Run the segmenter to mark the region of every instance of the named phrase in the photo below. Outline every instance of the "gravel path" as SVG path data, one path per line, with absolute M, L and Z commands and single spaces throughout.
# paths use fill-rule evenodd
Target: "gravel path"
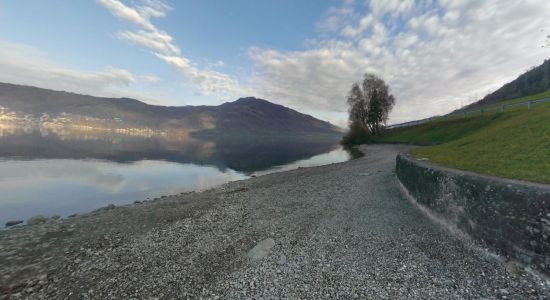
M 166 197 L 157 201 L 115 208 L 111 207 L 66 220 L 51 221 L 45 224 L 0 231 L 0 298 L 27 298 L 200 298 L 305 298 L 309 299 L 332 298 L 423 298 L 550 298 L 550 287 L 547 283 L 511 263 L 506 264 L 480 250 L 474 245 L 456 238 L 427 218 L 403 196 L 393 172 L 396 154 L 406 149 L 402 146 L 368 146 L 366 157 L 349 162 L 273 174 L 231 183 L 209 191 Z

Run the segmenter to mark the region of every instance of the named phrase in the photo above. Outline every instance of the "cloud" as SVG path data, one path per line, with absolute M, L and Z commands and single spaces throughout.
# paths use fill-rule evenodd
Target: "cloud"
M 237 80 L 226 74 L 200 67 L 188 58 L 182 55 L 182 51 L 174 44 L 174 39 L 166 32 L 156 27 L 151 21 L 152 18 L 157 18 L 164 17 L 172 8 L 160 0 L 148 0 L 142 1 L 142 5 L 132 7 L 128 6 L 119 0 L 96 0 L 106 8 L 115 16 L 121 19 L 137 25 L 139 29 L 131 31 L 123 31 L 118 33 L 119 38 L 148 49 L 157 57 L 164 62 L 178 69 L 185 79 L 187 83 L 198 89 L 200 95 L 215 95 L 221 99 L 226 100 L 253 93 L 252 89 L 241 86 Z
M 153 17 L 160 17 L 164 16 L 166 12 L 157 10 L 157 6 L 149 6 L 145 5 L 134 8 L 129 7 L 117 0 L 96 0 L 101 4 L 107 8 L 113 15 L 121 19 L 131 22 L 144 28 L 151 31 L 155 30 L 155 26 L 151 23 L 150 18 Z
M 388 14 L 394 17 L 410 12 L 413 8 L 415 4 L 415 0 L 370 0 L 369 5 L 370 9 L 373 15 L 379 16 L 383 16 Z
M 329 9 L 316 27 L 333 33 L 320 40 L 316 40 L 307 50 L 289 52 L 251 47 L 249 54 L 255 66 L 251 81 L 264 98 L 274 99 L 299 109 L 314 109 L 330 111 L 345 112 L 345 96 L 352 83 L 360 79 L 364 72 L 375 72 L 388 81 L 397 99 L 397 105 L 390 117 L 390 122 L 400 122 L 445 113 L 474 100 L 473 95 L 479 98 L 516 77 L 530 67 L 541 63 L 550 56 L 548 49 L 540 46 L 547 36 L 540 29 L 550 28 L 550 20 L 547 13 L 550 9 L 550 1 L 543 0 L 517 1 L 488 0 L 484 1 L 469 0 L 455 1 L 446 0 L 434 1 L 385 1 L 371 0 L 365 7 L 352 2 L 344 2 L 341 7 Z
M 200 69 L 196 67 L 187 59 L 185 57 L 173 55 L 167 55 L 156 53 L 155 55 L 166 63 L 175 67 L 186 77 L 189 82 L 198 87 L 202 95 L 210 95 L 214 94 L 219 96 L 222 99 L 233 99 L 236 97 L 242 96 L 247 89 L 240 86 L 239 83 L 228 75 L 214 71 Z
M 0 41 L 0 78 L 0 82 L 5 82 L 35 86 L 59 90 L 63 90 L 81 93 L 97 95 L 111 95 L 114 89 L 128 86 L 136 81 L 134 77 L 128 70 L 111 67 L 107 67 L 101 70 L 88 72 L 72 69 L 53 62 L 48 59 L 45 54 L 29 46 L 10 42 Z
M 166 33 L 162 31 L 148 31 L 140 30 L 135 32 L 129 31 L 118 32 L 118 38 L 129 41 L 137 45 L 147 48 L 156 52 L 168 55 L 172 54 L 175 55 L 180 55 L 181 50 L 172 43 L 172 37 Z
M 160 82 L 161 80 L 160 78 L 154 75 L 145 75 L 147 76 L 142 76 L 141 79 L 143 81 L 150 84 L 156 84 Z
M 351 38 L 355 37 L 359 35 L 369 28 L 372 24 L 374 20 L 373 16 L 372 15 L 368 15 L 361 18 L 361 19 L 358 26 L 356 27 L 351 26 L 353 25 L 347 25 L 342 29 L 341 34 L 346 37 Z
M 350 19 L 354 19 L 356 17 L 355 6 L 355 1 L 351 1 L 343 1 L 343 5 L 340 7 L 330 7 L 323 15 L 316 25 L 317 30 L 321 32 L 335 32 L 341 30 L 346 24 Z
M 211 67 L 224 67 L 225 65 L 225 63 L 221 60 L 219 60 L 214 63 L 210 64 Z
M 266 50 L 252 47 L 248 53 L 257 65 L 257 73 L 251 78 L 252 82 L 259 86 L 258 90 L 268 99 L 274 99 L 284 104 L 303 109 L 316 109 L 342 111 L 342 107 L 336 107 L 335 103 L 342 101 L 342 95 L 346 94 L 350 84 L 359 78 L 362 72 L 354 64 L 354 59 L 346 57 L 356 53 L 347 53 L 344 45 L 333 45 L 324 48 L 300 52 L 283 53 L 276 50 Z

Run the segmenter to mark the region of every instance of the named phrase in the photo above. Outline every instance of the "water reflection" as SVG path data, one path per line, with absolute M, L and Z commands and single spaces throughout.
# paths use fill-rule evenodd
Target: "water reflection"
M 231 181 L 283 170 L 349 160 L 354 156 L 337 145 L 338 137 L 333 136 L 269 137 L 192 137 L 184 133 L 153 135 L 134 135 L 120 132 L 58 128 L 28 128 L 21 126 L 0 126 L 0 195 L 0 225 L 11 219 L 25 219 L 38 214 L 49 216 L 58 215 L 65 216 L 75 213 L 83 213 L 111 203 L 121 204 L 192 190 L 206 189 Z
M 180 193 L 185 191 L 209 188 L 230 181 L 247 178 L 246 175 L 230 170 L 223 172 L 214 167 L 147 160 L 123 164 L 105 161 L 83 160 L 69 160 L 53 159 L 49 160 L 17 161 L 18 160 L 0 162 L 4 176 L 0 179 L 0 192 L 4 195 L 0 201 L 0 220 L 2 224 L 11 219 L 20 219 L 24 220 L 32 216 L 40 214 L 47 216 L 59 215 L 66 216 L 75 213 L 83 213 L 112 203 L 117 204 L 123 204 L 138 200 L 151 199 L 163 195 Z M 5 176 L 7 172 L 13 172 L 13 175 Z
M 12 128 L 0 127 L 0 157 L 24 159 L 35 159 L 39 158 L 48 159 L 84 159 L 91 158 L 125 163 L 143 160 L 162 160 L 174 162 L 217 166 L 220 170 L 231 169 L 249 174 L 257 171 L 303 159 L 338 148 L 337 137 L 333 136 L 267 137 L 269 136 L 258 136 L 206 137 L 194 138 L 184 133 L 178 132 L 171 134 L 144 136 L 129 135 L 111 131 L 89 130 L 79 130 L 63 128 Z

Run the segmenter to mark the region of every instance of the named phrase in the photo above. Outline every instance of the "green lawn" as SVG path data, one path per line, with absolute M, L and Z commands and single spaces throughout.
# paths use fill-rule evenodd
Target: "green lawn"
M 389 130 L 378 142 L 399 143 L 422 144 L 440 144 L 456 140 L 476 132 L 480 129 L 489 125 L 496 119 L 501 118 L 501 114 L 491 114 L 491 115 L 460 118 L 449 120 L 434 121 L 414 126 L 394 129 Z
M 432 146 L 415 149 L 411 153 L 417 157 L 427 158 L 431 161 L 440 165 L 492 175 L 509 178 L 521 179 L 535 182 L 550 183 L 550 103 L 534 106 L 530 111 L 525 108 L 516 109 L 502 113 L 494 113 L 481 116 L 443 121 L 437 121 L 412 127 L 389 130 L 387 134 L 379 141 L 384 142 L 398 142 L 422 144 L 439 144 Z
M 499 108 L 503 105 L 511 104 L 515 103 L 524 102 L 531 100 L 535 100 L 547 98 L 550 98 L 550 90 L 545 92 L 519 98 L 502 101 L 484 106 L 487 108 Z

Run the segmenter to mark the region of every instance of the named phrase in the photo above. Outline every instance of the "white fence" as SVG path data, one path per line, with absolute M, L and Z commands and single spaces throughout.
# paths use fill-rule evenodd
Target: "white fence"
M 397 124 L 390 125 L 385 128 L 389 129 L 413 126 L 437 120 L 445 120 L 451 117 L 461 116 L 465 118 L 469 116 L 478 115 L 482 115 L 487 112 L 496 112 L 494 111 L 503 112 L 509 109 L 517 107 L 526 106 L 529 110 L 534 105 L 543 103 L 550 102 L 550 98 L 545 98 L 543 99 L 533 100 L 522 102 L 513 103 L 507 104 L 503 104 L 499 106 L 495 104 L 488 107 L 483 107 L 479 109 L 473 110 L 462 111 L 442 116 L 431 117 L 429 118 L 418 120 Z

